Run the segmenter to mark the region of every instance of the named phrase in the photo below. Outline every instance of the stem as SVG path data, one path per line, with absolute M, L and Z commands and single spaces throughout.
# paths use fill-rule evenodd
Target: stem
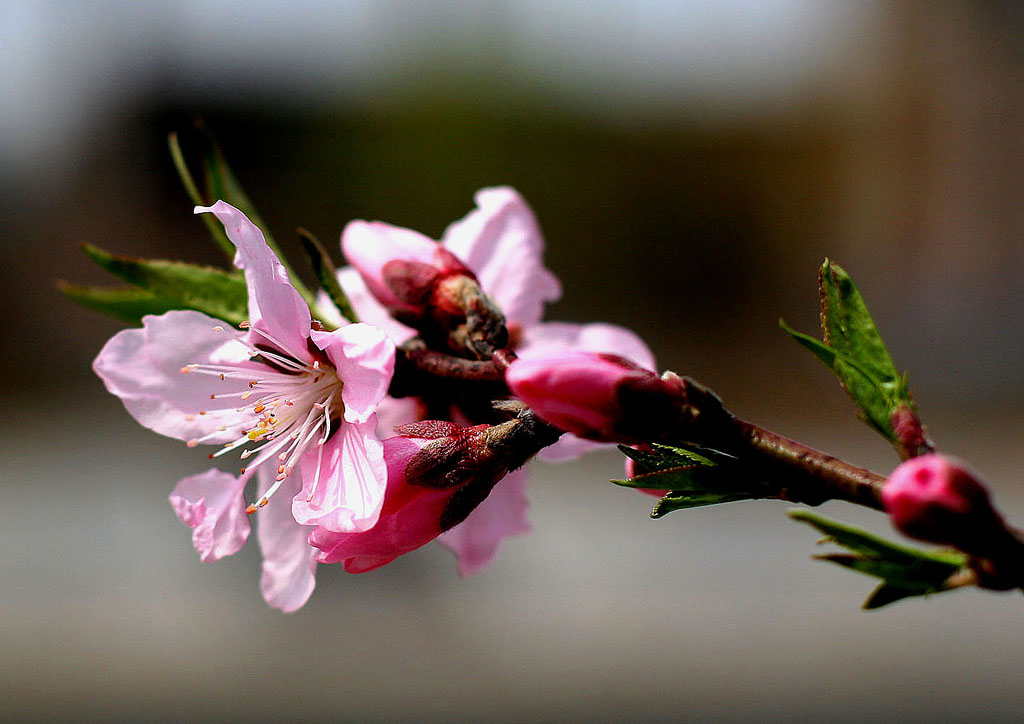
M 796 483 L 780 488 L 780 498 L 816 505 L 829 500 L 844 500 L 878 510 L 884 510 L 881 500 L 881 490 L 885 477 L 849 463 L 746 421 L 733 417 L 735 433 L 744 450 L 741 459 L 760 458 L 786 479 L 785 483 Z M 775 480 L 776 475 L 772 474 L 770 479 Z
M 836 458 L 737 417 L 726 408 L 716 394 L 691 378 L 681 377 L 680 415 L 674 428 L 666 431 L 662 439 L 692 442 L 733 455 L 756 477 L 767 485 L 767 496 L 812 505 L 818 505 L 829 500 L 844 500 L 882 511 L 881 490 L 885 477 Z

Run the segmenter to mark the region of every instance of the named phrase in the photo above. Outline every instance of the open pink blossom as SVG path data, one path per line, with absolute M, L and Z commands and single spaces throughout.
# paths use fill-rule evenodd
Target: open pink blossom
M 655 369 L 654 357 L 641 339 L 625 328 L 603 323 L 583 325 L 563 322 L 541 322 L 545 305 L 561 297 L 560 281 L 543 264 L 544 241 L 533 211 L 516 191 L 507 187 L 482 188 L 475 196 L 477 208 L 445 230 L 439 245 L 466 265 L 503 311 L 513 347 L 521 359 L 568 349 L 618 354 L 646 368 Z M 432 240 L 416 232 L 378 222 L 356 221 L 347 226 L 343 235 L 345 252 L 358 267 L 341 270 L 340 280 L 359 317 L 384 329 L 398 345 L 414 336 L 415 331 L 391 318 L 385 306 L 395 303 L 386 292 L 379 292 L 387 257 L 437 263 Z M 489 497 L 462 523 L 439 537 L 439 541 L 457 555 L 460 573 L 467 574 L 482 570 L 491 561 L 504 537 L 528 531 L 525 471 L 516 471 L 497 484 Z M 567 433 L 555 444 L 544 449 L 538 457 L 548 460 L 569 460 L 603 445 Z M 396 424 L 410 422 L 415 405 L 406 400 L 385 400 L 380 417 Z M 390 434 L 391 427 L 381 428 L 382 435 Z
M 244 271 L 248 289 L 250 319 L 241 332 L 196 311 L 175 311 L 143 318 L 143 327 L 121 331 L 106 344 L 93 365 L 97 374 L 141 424 L 163 435 L 187 441 L 188 447 L 210 443 L 221 446 L 210 458 L 233 452 L 246 461 L 242 479 L 215 472 L 182 480 L 171 499 L 180 518 L 197 532 L 206 561 L 234 551 L 249 532 L 241 493 L 246 477 L 256 470 L 259 480 L 259 496 L 248 512 L 270 505 L 259 521 L 258 537 L 265 557 L 263 590 L 269 604 L 290 611 L 302 605 L 313 588 L 312 550 L 306 541 L 310 525 L 337 531 L 367 530 L 378 520 L 387 479 L 382 445 L 376 434 L 375 408 L 386 392 L 394 366 L 394 344 L 379 330 L 367 324 L 351 324 L 330 332 L 311 320 L 309 310 L 260 232 L 240 211 L 221 201 L 210 207 L 197 207 L 196 213 L 214 212 L 237 248 L 235 264 Z

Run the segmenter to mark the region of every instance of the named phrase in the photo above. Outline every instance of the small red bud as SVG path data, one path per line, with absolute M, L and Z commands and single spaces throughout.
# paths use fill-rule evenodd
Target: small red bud
M 885 482 L 882 493 L 882 501 L 895 527 L 908 536 L 935 543 L 953 545 L 969 551 L 972 547 L 972 542 L 985 537 L 992 526 L 1001 526 L 1001 518 L 993 509 L 986 488 L 962 462 L 954 458 L 933 453 L 908 460 L 896 468 Z

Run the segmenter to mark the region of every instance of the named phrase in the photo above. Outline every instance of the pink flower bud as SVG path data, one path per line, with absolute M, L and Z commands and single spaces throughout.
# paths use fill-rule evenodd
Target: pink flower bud
M 674 424 L 680 413 L 682 384 L 679 378 L 669 372 L 664 378 L 617 355 L 591 353 L 578 350 L 566 350 L 514 361 L 507 369 L 505 378 L 509 388 L 541 418 L 556 427 L 584 438 L 605 442 L 639 443 L 660 438 Z
M 389 563 L 397 557 L 424 545 L 459 523 L 487 497 L 493 487 L 508 471 L 512 461 L 495 452 L 492 438 L 501 431 L 499 426 L 461 427 L 451 422 L 425 421 L 398 428 L 399 435 L 383 441 L 388 477 L 382 511 L 375 526 L 365 531 L 350 533 L 330 531 L 321 526 L 314 528 L 308 542 L 320 550 L 316 559 L 323 563 L 341 562 L 349 573 L 365 572 Z
M 346 227 L 342 236 L 342 246 L 346 258 L 359 272 L 370 290 L 379 301 L 391 310 L 421 315 L 439 284 L 451 276 L 465 276 L 475 279 L 471 271 L 456 257 L 439 244 L 415 231 L 377 222 L 352 221 Z
M 974 542 L 984 537 L 992 526 L 1001 527 L 1001 519 L 991 506 L 987 489 L 960 460 L 939 454 L 929 454 L 908 460 L 896 468 L 885 482 L 882 493 L 882 501 L 895 527 L 908 536 L 935 543 L 950 544 L 968 550 L 974 547 Z

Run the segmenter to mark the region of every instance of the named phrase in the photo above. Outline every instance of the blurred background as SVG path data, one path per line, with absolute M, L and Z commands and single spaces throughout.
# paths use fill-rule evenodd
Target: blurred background
M 91 359 L 120 325 L 62 299 L 53 282 L 106 283 L 77 247 L 87 241 L 124 254 L 222 263 L 172 170 L 165 137 L 203 117 L 282 246 L 296 252 L 295 226 L 334 241 L 349 218 L 382 219 L 436 236 L 472 208 L 472 193 L 483 185 L 512 184 L 532 203 L 547 237 L 547 260 L 566 288 L 548 318 L 626 324 L 648 340 L 662 365 L 707 382 L 743 417 L 884 473 L 896 462 L 887 446 L 860 422 L 827 371 L 777 329 L 779 316 L 802 331 L 817 328 L 816 270 L 827 254 L 857 279 L 939 445 L 972 461 L 1009 515 L 1023 520 L 1024 263 L 1024 6 L 1017 3 L 599 0 L 245 3 L 0 0 L 0 302 L 2 306 L 0 522 L 0 681 L 5 721 L 563 721 L 874 721 L 1020 720 L 1024 630 L 1021 595 L 960 592 L 868 613 L 857 610 L 873 581 L 811 560 L 816 534 L 785 519 L 783 503 L 735 504 L 647 519 L 651 499 L 606 483 L 622 469 L 617 454 L 532 468 L 533 533 L 507 542 L 491 570 L 459 581 L 447 551 L 433 545 L 359 577 L 322 566 L 311 603 L 287 617 L 265 607 L 259 595 L 256 546 L 218 564 L 201 564 L 165 498 L 179 477 L 205 469 L 207 457 L 138 427 L 90 371 Z M 881 515 L 828 504 L 822 512 L 888 533 Z

